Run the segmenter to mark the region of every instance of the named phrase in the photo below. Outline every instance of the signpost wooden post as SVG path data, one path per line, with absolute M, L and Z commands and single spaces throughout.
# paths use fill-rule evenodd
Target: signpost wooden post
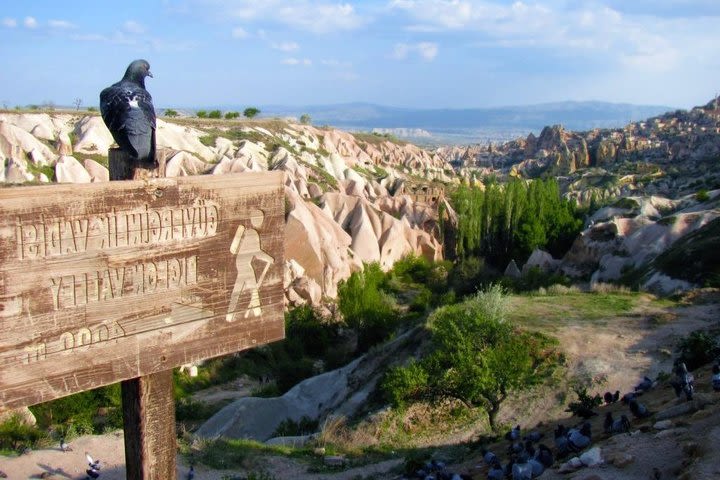
M 139 181 L 10 188 L 0 189 L 0 408 L 30 405 L 121 381 L 125 415 L 128 478 L 163 480 L 175 478 L 175 442 L 171 370 L 177 366 L 242 350 L 284 338 L 283 287 L 284 198 L 281 171 L 230 175 L 148 179 Z

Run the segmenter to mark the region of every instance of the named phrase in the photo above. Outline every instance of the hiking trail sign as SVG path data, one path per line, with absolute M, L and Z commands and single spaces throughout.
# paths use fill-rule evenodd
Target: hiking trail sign
M 138 181 L 4 188 L 0 189 L 0 408 L 30 405 L 129 379 L 145 376 L 201 360 L 242 350 L 284 338 L 283 289 L 284 196 L 281 171 L 228 175 L 161 178 Z

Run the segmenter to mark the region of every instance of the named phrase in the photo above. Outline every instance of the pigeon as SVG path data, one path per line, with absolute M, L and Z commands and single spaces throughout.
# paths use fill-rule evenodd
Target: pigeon
M 487 476 L 489 480 L 505 480 L 505 472 L 501 465 L 496 458 L 495 461 L 491 465 L 488 471 Z
M 99 478 L 100 474 L 99 471 L 96 470 L 91 468 L 86 470 L 87 478 L 91 479 L 95 479 Z
M 564 457 L 568 455 L 570 451 L 570 447 L 569 442 L 567 436 L 567 429 L 563 425 L 559 425 L 555 430 L 554 435 L 555 447 L 558 457 Z
M 630 428 L 630 423 L 628 417 L 625 415 L 621 415 L 620 419 L 615 419 L 611 427 L 611 434 L 621 433 L 625 433 L 629 432 Z
M 66 441 L 64 437 L 61 437 L 60 440 L 60 448 L 62 452 L 65 452 L 72 451 L 72 449 L 66 442 Z
M 713 390 L 717 392 L 720 391 L 720 366 L 715 364 L 712 368 L 712 372 L 713 374 L 711 378 L 711 382 Z
M 544 433 L 540 432 L 533 430 L 523 437 L 524 441 L 537 442 L 544 437 Z
M 614 394 L 608 391 L 604 393 L 604 400 L 607 405 L 614 403 L 615 403 L 619 400 L 620 394 L 619 390 L 617 390 Z
M 637 418 L 643 418 L 647 417 L 651 415 L 646 406 L 634 399 L 629 403 L 630 412 Z
M 550 449 L 546 445 L 541 443 L 538 447 L 538 449 L 536 452 L 535 459 L 539 461 L 547 468 L 551 467 L 553 465 L 554 461 L 553 455 Z
M 694 375 L 688 371 L 685 363 L 683 361 L 678 367 L 676 371 L 677 379 L 671 382 L 677 396 L 679 397 L 681 393 L 685 393 L 687 400 L 692 400 L 694 392 Z
M 189 470 L 187 474 L 187 480 L 194 480 L 195 473 L 193 464 L 191 465 Z
M 531 480 L 533 477 L 533 469 L 531 465 L 527 456 L 523 454 L 518 459 L 512 466 L 512 480 Z
M 505 437 L 506 439 L 511 441 L 515 441 L 520 439 L 520 425 L 517 425 L 517 426 L 513 428 L 508 432 L 506 433 Z
M 589 422 L 585 422 L 580 429 L 574 428 L 570 430 L 567 435 L 568 441 L 570 448 L 576 452 L 578 452 L 590 445 L 591 441 L 591 426 Z
M 84 452 L 89 465 L 91 469 L 96 470 L 100 470 L 100 460 L 96 460 L 92 458 L 88 452 Z
M 653 388 L 655 384 L 649 377 L 645 376 L 643 380 L 635 387 L 635 391 L 646 392 Z
M 606 433 L 611 433 L 612 431 L 614 420 L 611 412 L 607 412 L 605 417 L 603 426 L 605 434 Z
M 0 471 L 0 478 L 8 478 L 8 476 L 4 471 Z
M 484 462 L 489 465 L 491 465 L 497 460 L 498 460 L 497 456 L 492 452 L 482 447 L 481 449 L 481 453 L 483 457 Z
M 638 395 L 635 394 L 637 393 L 629 392 L 631 393 L 626 393 L 622 398 L 621 400 L 624 404 L 629 405 L 632 401 L 636 399 Z
M 148 61 L 142 60 L 135 60 L 128 67 L 122 80 L 101 91 L 100 96 L 100 110 L 103 119 L 118 146 L 140 165 L 155 165 L 155 143 L 156 117 L 151 96 L 145 88 L 145 77 L 152 77 Z

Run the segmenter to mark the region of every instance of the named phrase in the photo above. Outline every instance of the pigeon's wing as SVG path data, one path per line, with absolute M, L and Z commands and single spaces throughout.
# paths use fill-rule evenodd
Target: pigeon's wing
M 93 458 L 86 452 L 86 454 L 85 452 L 86 458 L 89 464 L 92 465 L 94 462 Z
M 154 160 L 154 132 L 156 124 L 156 119 L 152 99 L 148 91 L 130 82 L 120 82 L 103 90 L 100 95 L 100 105 L 102 117 L 113 137 L 120 147 L 140 160 L 150 158 Z

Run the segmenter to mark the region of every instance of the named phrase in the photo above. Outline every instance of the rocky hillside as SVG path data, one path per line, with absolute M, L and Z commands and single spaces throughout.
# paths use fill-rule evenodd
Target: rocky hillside
M 442 247 L 437 238 L 437 203 L 442 197 L 415 194 L 430 185 L 452 182 L 453 171 L 443 156 L 381 135 L 347 133 L 337 130 L 290 123 L 278 120 L 229 122 L 197 120 L 158 121 L 157 140 L 161 153 L 167 160 L 167 176 L 211 174 L 215 175 L 251 171 L 281 170 L 285 172 L 286 206 L 286 293 L 289 304 L 320 303 L 322 296 L 335 297 L 337 284 L 365 262 L 377 262 L 389 269 L 396 260 L 412 252 L 434 260 L 442 258 Z M 62 113 L 13 113 L 0 113 L 0 155 L 3 160 L 0 181 L 7 183 L 48 182 L 89 182 L 108 181 L 107 151 L 114 141 L 99 116 Z
M 440 151 L 465 176 L 493 173 L 528 178 L 547 176 L 564 177 L 568 195 L 586 201 L 594 194 L 599 198 L 616 197 L 630 195 L 660 195 L 672 198 L 704 188 L 720 188 L 720 171 L 716 168 L 720 157 L 720 101 L 716 100 L 688 111 L 680 110 L 630 124 L 620 129 L 598 129 L 582 132 L 569 131 L 558 125 L 545 127 L 538 137 L 533 134 L 504 144 L 445 148 Z

